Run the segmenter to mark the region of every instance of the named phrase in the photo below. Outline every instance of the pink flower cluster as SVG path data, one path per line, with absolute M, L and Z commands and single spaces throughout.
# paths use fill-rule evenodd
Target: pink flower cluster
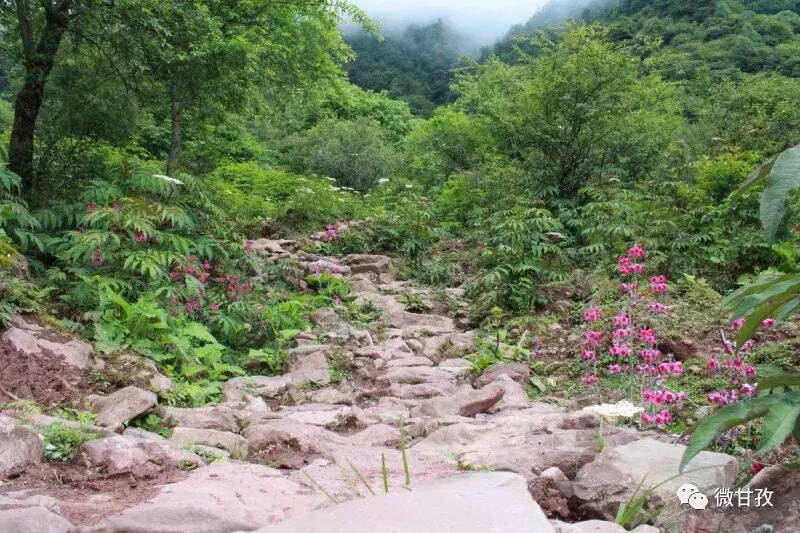
M 598 307 L 594 307 L 584 312 L 583 317 L 585 322 L 592 322 L 601 319 L 601 311 Z
M 652 389 L 644 389 L 642 393 L 642 400 L 644 405 L 650 405 L 650 404 L 659 406 L 684 402 L 688 396 L 684 392 L 676 393 L 667 389 L 654 390 Z
M 652 276 L 650 279 L 650 291 L 656 294 L 662 294 L 668 292 L 667 277 L 662 275 Z
M 643 412 L 641 416 L 642 422 L 646 424 L 655 424 L 661 426 L 671 423 L 673 419 L 671 411 L 668 409 L 664 409 L 659 412 L 654 414 L 647 412 Z

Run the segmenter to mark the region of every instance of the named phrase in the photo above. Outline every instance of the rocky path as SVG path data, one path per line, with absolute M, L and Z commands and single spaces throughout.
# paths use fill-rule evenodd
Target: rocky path
M 53 422 L 53 418 L 8 408 L 0 418 L 0 475 L 10 479 L 0 490 L 0 531 L 16 533 L 65 532 L 235 532 L 389 531 L 604 532 L 625 531 L 617 525 L 589 518 L 613 520 L 619 505 L 644 476 L 659 481 L 675 474 L 683 447 L 656 436 L 601 423 L 596 414 L 530 401 L 525 391 L 530 369 L 520 363 L 497 363 L 476 377 L 464 356 L 474 350 L 475 332 L 466 330 L 458 312 L 458 290 L 449 290 L 444 304 L 410 283 L 395 281 L 388 257 L 356 255 L 338 259 L 296 251 L 292 241 L 259 240 L 252 248 L 266 259 L 295 258 L 307 273 L 329 272 L 350 280 L 358 303 L 380 311 L 380 318 L 371 324 L 348 321 L 341 309 L 325 308 L 313 313 L 314 332 L 301 334 L 288 352 L 285 375 L 236 377 L 225 383 L 221 404 L 198 408 L 157 407 L 155 391 L 170 384 L 144 360 L 123 360 L 138 382 L 107 395 L 88 397 L 98 417 L 93 428 L 98 437 L 81 445 L 76 466 L 107 482 L 86 482 L 80 490 L 33 480 L 22 485 L 15 477 L 40 467 L 41 447 L 35 430 Z M 705 491 L 732 484 L 738 468 L 734 458 L 704 451 L 692 466 L 717 465 L 663 485 L 654 497 L 671 504 L 677 486 L 690 481 Z M 21 321 L 3 334 L 3 343 L 18 351 L 58 354 L 79 341 L 45 341 L 40 326 Z M 152 409 L 174 428 L 169 438 L 124 426 L 127 421 Z M 84 342 L 70 356 L 78 367 L 119 364 L 95 358 Z M 126 479 L 124 486 L 108 484 L 108 479 Z M 640 533 L 657 529 L 642 525 Z

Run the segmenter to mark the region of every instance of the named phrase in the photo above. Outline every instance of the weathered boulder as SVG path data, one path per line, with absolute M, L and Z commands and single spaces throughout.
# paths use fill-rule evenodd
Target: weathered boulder
M 396 491 L 389 494 L 354 500 L 292 519 L 278 525 L 259 529 L 258 533 L 303 533 L 315 531 L 330 533 L 372 533 L 378 531 L 388 533 L 481 533 L 490 531 L 496 533 L 552 533 L 554 530 L 540 509 L 527 492 L 524 479 L 514 474 L 499 473 L 470 473 L 418 487 L 411 491 Z
M 72 339 L 59 342 L 49 340 L 43 336 L 48 330 L 38 325 L 20 319 L 17 323 L 23 327 L 12 326 L 5 330 L 0 338 L 3 342 L 8 343 L 11 347 L 28 355 L 36 355 L 44 353 L 51 353 L 56 356 L 62 357 L 66 364 L 81 369 L 91 368 L 95 363 L 93 357 L 93 350 L 91 345 L 84 341 Z
M 192 408 L 186 408 L 172 407 L 168 406 L 159 408 L 158 413 L 165 422 L 170 425 L 201 429 L 211 429 L 236 433 L 240 430 L 236 410 L 229 406 L 223 405 L 217 405 L 213 406 Z
M 315 383 L 328 383 L 330 379 L 327 356 L 327 346 L 314 350 L 314 345 L 305 345 L 293 349 L 288 352 L 286 362 L 288 373 L 294 380 L 303 379 Z
M 381 367 L 391 368 L 417 366 L 433 366 L 433 362 L 429 359 L 424 357 L 414 356 L 386 361 Z
M 0 415 L 0 478 L 13 477 L 23 472 L 27 467 L 41 463 L 42 447 L 39 437 L 36 432 L 27 427 L 22 426 L 20 422 L 4 415 Z
M 280 416 L 289 420 L 324 427 L 328 429 L 342 428 L 348 426 L 352 427 L 357 425 L 356 417 L 353 408 L 347 406 L 343 406 L 320 404 L 303 404 L 303 405 L 288 407 L 277 413 Z
M 34 506 L 22 507 L 0 510 L 0 531 L 7 533 L 70 533 L 73 529 L 73 525 L 63 517 L 41 506 L 35 505 Z
M 122 352 L 104 356 L 106 374 L 113 383 L 117 384 L 132 385 L 161 393 L 171 390 L 173 385 L 170 379 L 162 374 L 151 359 L 130 352 Z
M 505 392 L 501 400 L 490 408 L 488 412 L 495 413 L 507 410 L 518 410 L 530 408 L 533 404 L 530 400 L 525 390 L 522 385 L 510 376 L 505 374 L 499 374 L 491 383 L 491 385 L 499 387 Z
M 343 260 L 344 264 L 350 267 L 350 271 L 356 274 L 367 273 L 372 273 L 376 274 L 387 273 L 390 271 L 392 262 L 390 257 L 379 255 L 373 255 L 353 254 L 346 256 Z
M 392 327 L 406 330 L 407 333 L 412 333 L 411 327 L 422 328 L 418 331 L 433 334 L 450 332 L 455 330 L 455 326 L 450 318 L 436 315 L 411 313 L 405 310 L 405 305 L 397 300 L 394 296 L 374 293 L 362 293 L 357 300 L 361 304 L 368 303 L 381 310 L 383 319 Z
M 433 367 L 398 367 L 388 369 L 380 379 L 391 384 L 403 384 L 410 385 L 425 384 L 452 383 L 454 378 L 452 374 L 446 371 Z
M 183 449 L 178 445 L 164 439 L 157 439 L 150 436 L 141 436 L 130 433 L 126 435 L 119 435 L 92 440 L 84 443 L 79 450 L 79 456 L 81 460 L 87 467 L 99 470 L 110 475 L 125 473 L 151 473 L 159 471 L 164 467 L 193 466 L 199 466 L 204 463 L 199 456 Z
M 357 446 L 370 446 L 393 447 L 399 446 L 400 442 L 400 432 L 397 427 L 381 423 L 369 426 L 360 432 L 350 436 L 348 441 Z
M 578 471 L 573 485 L 575 496 L 585 502 L 586 509 L 610 520 L 614 519 L 619 503 L 626 501 L 637 485 L 646 478 L 645 483 L 652 485 L 661 484 L 652 492 L 651 505 L 673 504 L 676 500 L 675 495 L 678 488 L 685 483 L 693 483 L 704 493 L 710 494 L 718 487 L 729 487 L 733 485 L 738 473 L 738 464 L 735 458 L 726 454 L 704 451 L 697 455 L 687 467 L 685 475 L 666 481 L 677 474 L 685 446 L 645 438 L 621 445 L 607 447 L 592 461 Z
M 436 418 L 441 418 L 451 415 L 458 415 L 466 417 L 470 417 L 476 414 L 486 412 L 503 398 L 505 392 L 502 386 L 491 384 L 477 391 L 468 385 L 464 386 L 454 395 L 426 400 L 411 410 L 411 416 L 415 417 L 426 416 Z
M 246 428 L 244 434 L 247 440 L 250 457 L 259 460 L 268 460 L 276 464 L 290 468 L 300 468 L 314 460 L 333 452 L 339 447 L 347 444 L 347 439 L 321 427 L 292 420 L 281 419 L 269 421 Z
M 439 363 L 438 368 L 459 377 L 468 375 L 472 371 L 473 365 L 469 360 L 462 358 L 451 358 L 443 360 Z
M 251 531 L 261 526 L 275 523 L 296 515 L 308 513 L 325 501 L 325 497 L 287 478 L 276 469 L 254 464 L 216 462 L 211 465 L 197 469 L 186 480 L 164 486 L 157 495 L 148 502 L 136 506 L 120 514 L 106 518 L 97 525 L 86 529 L 86 533 L 229 533 L 235 531 Z
M 169 441 L 182 445 L 200 444 L 225 450 L 235 457 L 242 458 L 246 457 L 248 451 L 247 440 L 240 435 L 226 431 L 222 431 L 211 429 L 202 429 L 182 427 L 175 427 Z
M 512 471 L 529 478 L 545 469 L 555 466 L 566 472 L 571 472 L 594 459 L 598 452 L 596 429 L 581 429 L 563 430 L 558 427 L 566 415 L 563 409 L 548 404 L 534 403 L 530 409 L 502 412 L 490 417 L 484 416 L 468 423 L 457 423 L 439 428 L 414 446 L 414 450 L 420 453 L 449 455 L 462 464 Z M 625 443 L 640 438 L 635 431 L 606 426 L 602 432 L 608 446 Z
M 128 386 L 105 396 L 92 395 L 87 398 L 93 409 L 98 415 L 96 422 L 100 426 L 116 430 L 121 429 L 124 423 L 152 408 L 157 402 L 157 398 L 154 393 L 132 386 Z
M 474 382 L 475 387 L 482 387 L 494 381 L 500 376 L 507 376 L 521 385 L 525 386 L 530 378 L 531 370 L 529 366 L 523 363 L 517 362 L 503 362 L 501 363 L 495 363 L 486 368 L 482 374 Z

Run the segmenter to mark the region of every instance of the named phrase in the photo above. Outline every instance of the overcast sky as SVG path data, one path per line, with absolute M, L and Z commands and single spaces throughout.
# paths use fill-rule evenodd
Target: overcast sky
M 548 0 L 371 0 L 352 0 L 376 21 L 384 21 L 388 30 L 393 24 L 404 24 L 408 22 L 428 22 L 439 17 L 445 19 L 457 30 L 478 44 L 489 44 L 499 37 L 503 36 L 512 25 L 524 23 Z

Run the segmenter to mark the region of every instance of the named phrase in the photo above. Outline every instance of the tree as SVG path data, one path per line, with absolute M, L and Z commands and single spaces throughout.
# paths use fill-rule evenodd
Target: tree
M 339 75 L 339 64 L 349 56 L 337 27 L 344 15 L 369 27 L 369 22 L 360 10 L 342 0 L 285 0 L 278 2 L 263 0 L 121 0 L 101 23 L 116 54 L 140 80 L 136 85 L 141 95 L 167 104 L 170 110 L 171 124 L 171 145 L 167 163 L 167 173 L 174 176 L 181 157 L 186 113 L 201 115 L 222 110 L 240 109 L 248 102 L 250 91 L 256 87 L 289 82 L 298 83 L 314 78 Z
M 4 12 L 3 20 L 9 20 L 9 11 L 13 9 L 15 16 L 10 19 L 15 21 L 20 36 L 22 61 L 25 69 L 25 78 L 23 86 L 17 96 L 9 149 L 9 168 L 21 177 L 21 190 L 28 195 L 34 186 L 34 138 L 36 123 L 44 98 L 45 86 L 63 37 L 69 26 L 71 19 L 91 4 L 84 4 L 78 0 L 44 0 L 32 6 L 30 0 L 7 0 L 0 3 L 0 7 Z

